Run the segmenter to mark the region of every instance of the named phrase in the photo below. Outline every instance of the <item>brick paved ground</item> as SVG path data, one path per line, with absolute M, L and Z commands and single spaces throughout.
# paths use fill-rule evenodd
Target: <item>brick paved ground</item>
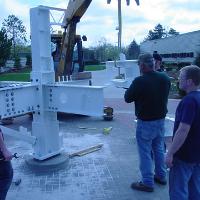
M 64 136 L 64 147 L 66 152 L 71 152 L 100 143 L 104 144 L 103 149 L 81 157 L 75 157 L 69 160 L 68 166 L 64 169 L 44 173 L 31 171 L 25 164 L 23 159 L 13 160 L 13 165 L 15 174 L 15 178 L 21 178 L 23 182 L 18 186 L 12 185 L 7 198 L 9 200 L 52 200 L 56 199 L 61 200 L 67 199 L 72 200 L 160 200 L 168 200 L 168 186 L 161 186 L 155 185 L 155 192 L 150 194 L 131 190 L 130 185 L 132 181 L 139 180 L 140 176 L 138 168 L 138 160 L 134 130 L 134 116 L 132 113 L 133 105 L 124 104 L 122 99 L 106 99 L 106 105 L 113 105 L 115 112 L 114 121 L 103 121 L 101 118 L 70 115 L 59 115 L 60 125 L 60 130 Z M 18 152 L 18 154 L 25 155 L 31 152 L 31 146 L 24 142 L 14 140 L 11 138 L 6 138 L 9 146 L 13 152 Z M 21 124 L 30 129 L 31 119 L 27 116 L 15 119 L 14 124 L 10 127 L 16 127 Z M 112 130 L 109 135 L 104 135 L 102 131 L 104 127 L 109 127 L 112 126 Z M 95 129 L 79 129 L 80 125 L 90 128 L 97 128 Z M 177 104 L 172 102 L 172 107 Z
M 18 186 L 12 185 L 7 196 L 7 200 L 95 200 L 168 200 L 168 186 L 161 186 L 155 185 L 155 192 L 149 194 L 144 192 L 134 191 L 130 188 L 130 184 L 134 181 L 140 179 L 140 173 L 138 169 L 138 160 L 134 130 L 134 125 L 133 104 L 124 104 L 123 99 L 124 90 L 112 87 L 108 87 L 105 91 L 105 105 L 110 106 L 114 108 L 114 121 L 104 121 L 100 118 L 69 115 L 59 115 L 60 125 L 60 130 L 64 136 L 64 148 L 66 152 L 71 152 L 101 143 L 104 144 L 102 149 L 96 152 L 80 157 L 75 157 L 69 160 L 69 163 L 65 169 L 53 171 L 49 171 L 45 173 L 32 171 L 28 168 L 23 159 L 12 160 L 15 175 L 13 179 L 21 178 L 23 182 Z M 5 139 L 12 152 L 16 152 L 21 155 L 26 155 L 31 153 L 31 146 L 24 142 L 10 138 Z M 14 119 L 14 124 L 9 127 L 16 128 L 21 125 L 30 129 L 31 125 L 31 120 L 28 115 Z M 109 84 L 103 78 L 106 72 L 98 73 L 92 74 L 95 76 L 93 84 L 95 85 Z M 173 115 L 178 102 L 172 99 L 168 106 L 170 115 Z M 112 131 L 107 135 L 103 135 L 103 128 L 112 126 Z M 80 126 L 97 129 L 79 129 Z M 171 128 L 168 123 L 167 127 L 171 132 Z

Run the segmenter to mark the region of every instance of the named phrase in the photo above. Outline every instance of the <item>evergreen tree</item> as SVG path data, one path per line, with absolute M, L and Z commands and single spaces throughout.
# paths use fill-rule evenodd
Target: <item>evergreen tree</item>
M 3 24 L 2 22 L 3 27 L 6 31 L 7 34 L 10 39 L 12 39 L 13 50 L 14 52 L 14 58 L 16 55 L 16 45 L 18 44 L 22 44 L 26 42 L 26 29 L 24 25 L 23 26 L 23 22 L 14 15 L 9 15 L 7 19 L 4 19 Z
M 152 40 L 164 38 L 166 36 L 166 32 L 162 25 L 160 24 L 159 24 L 155 26 L 154 30 L 150 30 L 147 37 L 146 36 L 145 40 Z
M 140 53 L 140 48 L 138 44 L 137 44 L 135 40 L 133 40 L 128 47 L 127 54 L 127 59 L 137 59 Z
M 179 35 L 179 31 L 178 33 L 175 29 L 171 28 L 170 29 L 168 32 L 168 36 L 172 36 Z
M 5 29 L 1 29 L 0 32 L 0 67 L 4 66 L 7 59 L 9 58 L 11 50 L 12 42 L 10 39 L 8 39 L 6 32 L 6 30 Z
M 161 24 L 158 24 L 158 26 L 157 24 L 153 30 L 149 30 L 149 32 L 147 36 L 148 37 L 145 37 L 144 41 L 151 40 L 159 39 L 171 36 L 179 35 L 179 31 L 178 33 L 175 29 L 171 28 L 170 28 L 168 32 L 163 27 Z

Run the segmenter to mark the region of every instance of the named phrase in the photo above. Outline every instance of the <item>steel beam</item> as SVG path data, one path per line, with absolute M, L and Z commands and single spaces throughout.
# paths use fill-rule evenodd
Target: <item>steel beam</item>
M 50 111 L 57 112 L 61 112 L 79 114 L 93 116 L 103 116 L 104 101 L 103 90 L 104 86 L 83 86 L 59 84 L 58 86 L 54 85 L 51 85 L 45 86 L 45 95 L 46 99 L 45 100 L 46 104 L 45 105 L 45 110 Z
M 1 107 L 0 112 L 1 119 L 7 118 L 9 117 L 13 117 L 25 114 L 30 112 L 34 112 L 38 107 L 37 100 L 37 91 L 38 87 L 34 85 L 26 85 L 24 86 L 9 87 L 1 88 L 0 91 L 0 103 Z

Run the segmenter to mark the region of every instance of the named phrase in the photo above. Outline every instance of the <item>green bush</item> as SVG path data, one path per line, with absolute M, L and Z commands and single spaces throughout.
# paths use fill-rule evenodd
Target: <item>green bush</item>
M 87 65 L 99 65 L 101 63 L 97 60 L 89 60 L 91 61 L 86 61 L 84 62 L 86 66 Z
M 180 70 L 182 68 L 191 64 L 190 62 L 182 62 L 178 64 L 178 69 Z

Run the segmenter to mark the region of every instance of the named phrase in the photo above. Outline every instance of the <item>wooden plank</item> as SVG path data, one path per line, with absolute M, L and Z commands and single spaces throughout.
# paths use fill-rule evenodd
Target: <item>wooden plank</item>
M 76 152 L 69 154 L 69 157 L 80 156 L 87 155 L 85 154 L 91 153 L 95 151 L 97 151 L 101 149 L 103 145 L 101 142 L 100 144 L 93 146 L 90 147 Z

